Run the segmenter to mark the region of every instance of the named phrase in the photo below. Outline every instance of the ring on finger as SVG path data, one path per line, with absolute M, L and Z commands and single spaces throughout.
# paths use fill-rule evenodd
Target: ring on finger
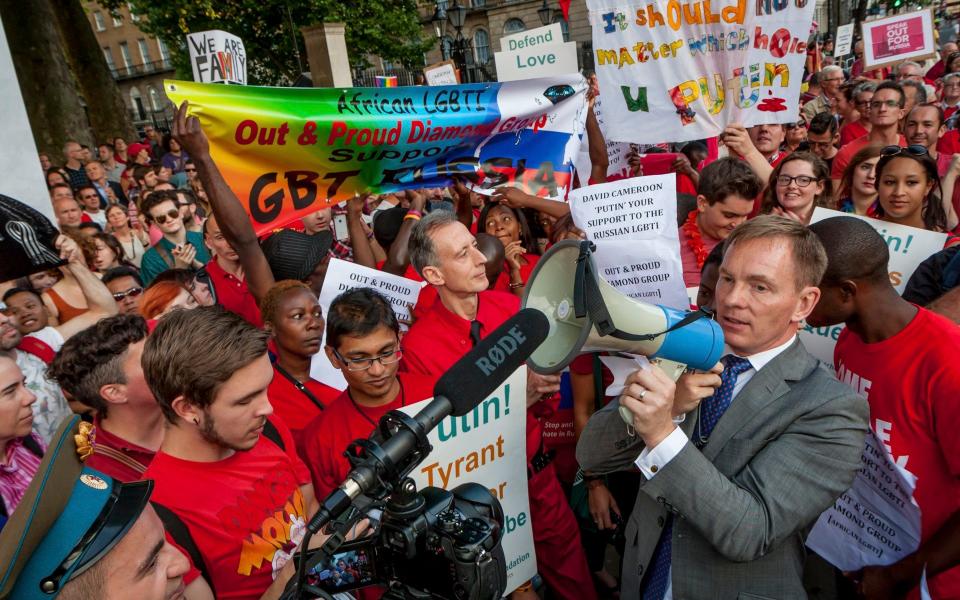
M 638 398 L 639 400 L 643 400 L 647 392 L 646 388 L 640 387 L 640 392 Z

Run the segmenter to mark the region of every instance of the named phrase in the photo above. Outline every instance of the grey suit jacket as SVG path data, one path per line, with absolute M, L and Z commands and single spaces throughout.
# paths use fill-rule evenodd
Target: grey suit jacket
M 669 512 L 673 514 L 672 547 L 673 599 L 805 598 L 802 577 L 806 534 L 819 515 L 851 484 L 860 462 L 869 415 L 867 403 L 821 368 L 798 340 L 754 375 L 723 414 L 702 451 L 691 442 L 650 480 L 643 481 L 626 532 L 627 543 L 622 572 L 622 599 L 638 599 L 642 579 Z M 593 415 L 578 442 L 577 457 L 584 471 L 596 474 L 635 469 L 633 464 L 643 448 L 642 440 L 629 434 L 614 401 Z M 681 428 L 690 436 L 699 416 L 697 410 L 689 413 Z

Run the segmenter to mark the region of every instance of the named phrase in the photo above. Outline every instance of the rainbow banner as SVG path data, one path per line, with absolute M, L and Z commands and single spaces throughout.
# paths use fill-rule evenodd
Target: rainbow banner
M 375 87 L 379 88 L 398 87 L 398 78 L 395 76 L 375 76 Z
M 366 192 L 379 193 L 450 185 L 452 175 L 463 177 L 475 191 L 488 193 L 499 186 L 513 186 L 540 197 L 564 199 L 573 179 L 573 161 L 579 149 L 586 115 L 586 84 L 580 74 L 503 83 L 385 88 L 283 88 L 226 86 L 165 80 L 166 95 L 174 102 L 190 101 L 190 113 L 198 117 L 210 141 L 211 153 L 229 185 L 246 208 L 259 234 L 282 226 L 310 212 Z

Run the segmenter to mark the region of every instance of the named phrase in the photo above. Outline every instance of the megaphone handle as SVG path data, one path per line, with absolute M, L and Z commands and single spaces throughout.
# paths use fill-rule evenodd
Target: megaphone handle
M 682 363 L 665 359 L 652 359 L 650 362 L 658 365 L 675 383 L 686 370 L 687 365 Z M 618 409 L 621 419 L 628 425 L 628 433 L 631 437 L 636 434 L 633 429 L 633 413 L 624 406 L 620 405 Z M 686 415 L 682 414 L 673 418 L 673 423 L 678 424 L 684 422 Z

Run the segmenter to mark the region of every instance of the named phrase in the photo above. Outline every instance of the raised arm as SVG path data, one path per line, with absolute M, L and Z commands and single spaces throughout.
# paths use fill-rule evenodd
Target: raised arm
M 735 153 L 744 159 L 751 168 L 763 182 L 767 182 L 772 172 L 773 168 L 762 154 L 756 149 L 745 127 L 738 124 L 731 124 L 726 127 L 721 137 L 725 145 Z
M 388 258 L 382 269 L 386 272 L 402 276 L 410 263 L 408 249 L 410 235 L 417 220 L 412 218 L 408 219 L 404 218 L 397 235 L 388 252 Z M 406 195 L 410 202 L 410 210 L 423 213 L 426 201 L 422 194 L 408 189 Z
M 224 236 L 238 254 L 249 289 L 259 303 L 275 282 L 273 275 L 265 256 L 260 248 L 258 239 L 248 216 L 238 199 L 227 184 L 209 153 L 209 143 L 196 116 L 187 117 L 188 101 L 183 101 L 174 119 L 173 136 L 190 156 L 195 166 L 219 226 Z
M 517 188 L 507 187 L 501 187 L 496 189 L 494 193 L 491 197 L 493 201 L 502 203 L 514 208 L 528 208 L 545 213 L 556 218 L 562 217 L 570 212 L 570 207 L 566 202 L 542 198 L 525 193 Z
M 609 158 L 607 152 L 606 143 L 597 118 L 596 118 L 593 107 L 593 102 L 591 102 L 588 112 L 586 122 L 586 131 L 588 139 L 588 149 L 591 165 L 590 182 L 595 183 L 601 183 L 605 182 L 609 165 Z M 584 186 L 589 183 L 581 181 L 581 185 Z
M 65 340 L 77 333 L 95 324 L 100 320 L 117 314 L 118 310 L 117 306 L 110 291 L 84 263 L 82 254 L 76 242 L 66 236 L 60 235 L 56 243 L 62 258 L 68 261 L 67 268 L 76 280 L 88 306 L 88 310 L 63 324 L 56 326 L 57 330 Z
M 363 209 L 366 200 L 365 196 L 356 195 L 347 202 L 347 226 L 353 252 L 354 263 L 371 268 L 376 268 L 376 261 L 371 243 L 363 222 Z

